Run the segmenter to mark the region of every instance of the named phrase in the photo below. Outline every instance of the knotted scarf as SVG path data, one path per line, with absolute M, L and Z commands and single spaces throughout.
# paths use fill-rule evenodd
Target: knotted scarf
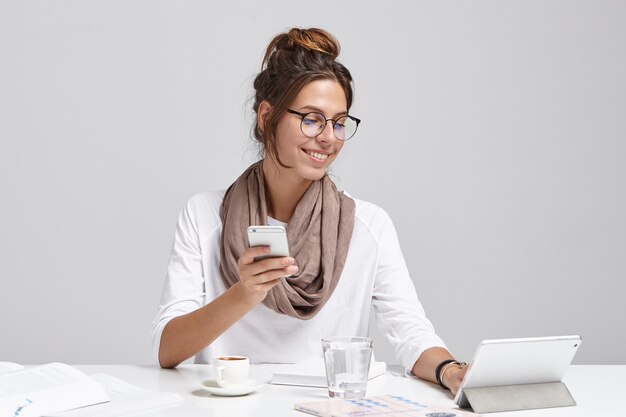
M 299 202 L 287 226 L 287 235 L 290 254 L 295 260 L 299 270 L 296 276 L 280 278 L 280 282 L 269 291 L 263 304 L 276 312 L 300 319 L 309 319 L 315 316 L 326 303 L 336 287 L 344 267 L 354 226 L 355 212 L 355 202 L 338 190 L 327 174 L 320 179 L 313 181 Z M 238 259 L 248 246 L 247 227 L 251 225 L 267 225 L 267 206 L 261 160 L 248 168 L 226 191 L 220 212 L 222 223 L 220 272 L 223 283 L 228 288 L 239 281 Z

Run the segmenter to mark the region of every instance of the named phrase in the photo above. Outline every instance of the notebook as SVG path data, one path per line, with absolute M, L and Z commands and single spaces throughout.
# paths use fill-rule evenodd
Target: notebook
M 316 358 L 307 361 L 287 366 L 273 372 L 272 380 L 269 383 L 283 385 L 292 385 L 316 387 L 327 387 L 324 358 Z M 370 380 L 385 373 L 386 371 L 386 366 L 385 362 L 378 362 L 373 359 L 371 360 L 368 378 Z
M 471 412 L 460 410 L 427 405 L 415 400 L 396 395 L 383 395 L 360 399 L 354 399 L 346 400 L 332 399 L 321 401 L 294 404 L 294 409 L 310 414 L 322 417 L 405 417 L 478 417 L 478 415 Z

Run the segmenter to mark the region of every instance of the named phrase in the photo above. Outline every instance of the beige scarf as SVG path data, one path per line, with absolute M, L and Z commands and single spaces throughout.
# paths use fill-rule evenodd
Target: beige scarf
M 299 202 L 287 226 L 287 233 L 290 255 L 295 258 L 299 270 L 297 276 L 280 279 L 280 283 L 272 288 L 262 303 L 279 313 L 301 319 L 309 319 L 315 316 L 326 303 L 336 287 L 345 263 L 354 226 L 355 204 L 353 200 L 337 190 L 331 179 L 327 175 L 312 183 Z M 223 226 L 221 238 L 221 255 L 220 268 L 222 280 L 227 288 L 239 281 L 237 261 L 248 245 L 247 234 L 247 227 L 251 225 L 265 225 L 267 221 L 267 208 L 261 161 L 249 167 L 227 190 L 221 207 L 220 214 Z

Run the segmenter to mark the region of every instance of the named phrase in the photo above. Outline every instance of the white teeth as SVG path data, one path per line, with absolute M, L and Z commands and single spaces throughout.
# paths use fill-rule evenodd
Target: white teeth
M 324 160 L 328 158 L 328 155 L 315 152 L 311 151 L 304 151 L 308 154 L 312 156 L 317 159 Z

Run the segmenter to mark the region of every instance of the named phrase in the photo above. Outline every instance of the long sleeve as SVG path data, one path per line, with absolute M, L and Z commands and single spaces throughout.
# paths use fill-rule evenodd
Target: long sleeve
M 395 350 L 396 356 L 401 362 L 406 371 L 410 371 L 422 352 L 432 347 L 445 347 L 444 341 L 436 334 L 432 324 L 426 317 L 424 310 L 418 299 L 414 284 L 410 278 L 393 223 L 386 213 L 381 208 L 376 221 L 380 226 L 376 228 L 379 249 L 376 274 L 372 296 L 377 326 L 387 337 Z
M 154 358 L 158 361 L 160 342 L 163 330 L 168 322 L 175 317 L 183 315 L 202 307 L 205 296 L 205 283 L 203 269 L 203 261 L 201 241 L 206 238 L 200 231 L 206 229 L 207 214 L 213 211 L 206 203 L 206 195 L 199 195 L 191 198 L 183 209 L 179 216 L 167 270 L 167 274 L 157 314 L 153 324 L 152 335 L 152 349 Z M 208 222 L 215 233 L 219 230 L 219 224 L 214 221 Z M 204 222 L 201 228 L 199 222 Z

